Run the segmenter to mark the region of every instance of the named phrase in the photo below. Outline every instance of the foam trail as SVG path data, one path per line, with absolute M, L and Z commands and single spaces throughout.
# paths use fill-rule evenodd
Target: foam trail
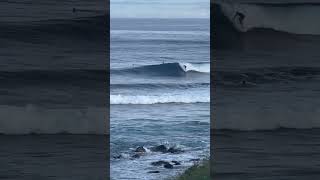
M 76 134 L 106 134 L 107 125 L 105 119 L 106 112 L 105 108 L 99 107 L 91 107 L 80 109 L 48 109 L 30 104 L 24 107 L 10 106 L 0 106 L 0 113 L 2 118 L 0 122 L 0 133 L 5 134 L 57 134 L 61 133 Z
M 175 103 L 206 103 L 210 102 L 210 96 L 209 94 L 203 95 L 205 94 L 198 95 L 194 95 L 190 94 L 186 95 L 178 95 L 166 94 L 162 94 L 160 95 L 111 95 L 110 98 L 110 103 L 113 104 L 154 104 Z

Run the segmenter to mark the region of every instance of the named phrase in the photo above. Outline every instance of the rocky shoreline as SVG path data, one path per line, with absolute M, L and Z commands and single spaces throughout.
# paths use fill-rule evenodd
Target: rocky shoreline
M 171 155 L 176 154 L 181 154 L 185 152 L 186 151 L 182 149 L 175 146 L 157 145 L 158 146 L 153 146 L 148 148 L 143 146 L 139 146 L 132 150 L 130 154 L 120 154 L 113 157 L 115 159 L 120 159 L 124 158 L 132 160 L 138 159 L 151 153 L 158 153 Z M 169 161 L 170 160 L 159 159 L 158 160 L 151 162 L 150 165 L 156 167 L 161 167 L 164 169 L 173 169 L 177 166 L 183 166 L 185 162 L 179 161 L 174 159 Z M 188 159 L 189 164 L 190 162 L 197 163 L 201 161 L 200 159 Z M 161 169 L 156 169 L 158 170 L 153 170 L 147 172 L 149 173 L 161 173 Z

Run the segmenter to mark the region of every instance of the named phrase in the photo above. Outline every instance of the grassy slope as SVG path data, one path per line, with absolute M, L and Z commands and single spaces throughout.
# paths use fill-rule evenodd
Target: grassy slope
M 195 165 L 188 169 L 181 175 L 174 180 L 210 180 L 210 171 L 209 162 L 207 161 L 200 165 Z

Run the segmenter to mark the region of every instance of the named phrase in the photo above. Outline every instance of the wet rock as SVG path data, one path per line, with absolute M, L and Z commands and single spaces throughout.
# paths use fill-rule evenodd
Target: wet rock
M 175 160 L 171 161 L 174 165 L 181 165 L 181 163 L 177 161 L 173 161 Z
M 168 163 L 164 164 L 164 168 L 169 169 L 173 169 L 173 165 L 171 165 L 171 164 L 167 162 Z
M 136 148 L 135 152 L 140 153 L 145 153 L 146 151 L 146 149 L 142 146 L 138 146 L 140 147 Z
M 167 147 L 164 145 L 161 145 L 157 146 L 153 147 L 152 146 L 151 151 L 155 152 L 159 152 L 166 153 L 167 151 Z
M 135 158 L 140 158 L 142 156 L 139 154 L 135 154 L 131 157 L 133 158 L 137 159 Z
M 113 157 L 115 159 L 119 159 L 123 157 L 121 154 Z
M 173 148 L 175 147 L 170 147 L 167 152 L 176 154 L 184 152 L 182 151 L 184 150 Z
M 160 173 L 160 171 L 150 171 L 147 173 Z
M 161 166 L 169 163 L 170 162 L 159 160 L 161 161 L 152 162 L 151 165 L 156 166 Z
M 188 161 L 193 162 L 197 162 L 201 160 L 198 158 L 194 159 L 191 159 Z

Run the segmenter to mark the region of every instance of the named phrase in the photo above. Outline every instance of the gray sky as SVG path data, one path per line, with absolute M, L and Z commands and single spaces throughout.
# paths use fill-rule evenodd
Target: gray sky
M 111 18 L 210 18 L 210 0 L 110 0 L 111 8 L 110 6 L 111 14 Z

